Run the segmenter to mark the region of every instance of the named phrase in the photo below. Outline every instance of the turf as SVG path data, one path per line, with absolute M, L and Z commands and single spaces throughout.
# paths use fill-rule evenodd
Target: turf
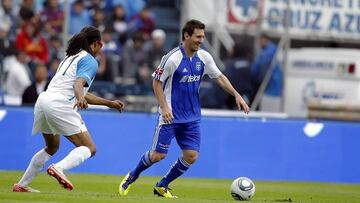
M 61 188 L 54 179 L 42 173 L 36 177 L 31 185 L 33 188 L 41 190 L 41 193 L 36 194 L 32 193 L 15 193 L 11 192 L 12 185 L 21 177 L 22 172 L 6 171 L 0 171 L 0 202 L 45 202 L 49 203 L 62 202 L 74 202 L 78 203 L 107 202 L 145 202 L 149 203 L 156 202 L 186 202 L 190 203 L 211 202 L 235 202 L 229 193 L 229 187 L 232 180 L 220 179 L 199 179 L 181 178 L 172 183 L 173 191 L 180 198 L 172 200 L 155 197 L 152 193 L 152 187 L 159 177 L 141 177 L 136 183 L 127 197 L 121 197 L 117 195 L 117 187 L 122 177 L 109 175 L 87 174 L 69 174 L 68 177 L 74 185 L 75 189 L 72 191 L 68 191 Z M 269 182 L 255 181 L 256 187 L 256 193 L 251 202 L 276 202 L 327 203 L 350 203 L 360 202 L 360 185 L 313 183 L 285 182 Z

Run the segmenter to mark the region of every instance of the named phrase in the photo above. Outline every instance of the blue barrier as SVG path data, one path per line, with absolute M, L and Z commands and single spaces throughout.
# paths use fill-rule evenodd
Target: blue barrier
M 311 138 L 305 135 L 303 130 L 306 120 L 269 120 L 235 118 L 203 117 L 201 126 L 202 136 L 201 150 L 199 159 L 185 175 L 190 177 L 233 178 L 240 176 L 247 176 L 256 180 L 318 181 L 335 182 L 360 183 L 360 163 L 358 159 L 360 152 L 360 125 L 356 123 L 334 122 L 324 122 L 324 128 L 318 136 Z M 152 137 L 156 121 L 156 115 L 143 113 L 120 113 L 109 111 L 83 111 L 81 113 L 92 136 L 97 146 L 97 155 L 70 172 L 78 172 L 118 174 L 125 174 L 135 166 L 143 152 L 151 147 Z M 15 108 L 7 107 L 0 110 L 6 113 L 0 121 L 0 170 L 25 170 L 33 154 L 39 150 L 44 144 L 41 135 L 31 136 L 33 113 L 32 108 Z M 163 176 L 179 155 L 180 151 L 177 145 L 173 143 L 166 159 L 144 172 L 144 175 Z M 65 156 L 74 146 L 62 137 L 60 150 L 47 164 L 56 162 Z

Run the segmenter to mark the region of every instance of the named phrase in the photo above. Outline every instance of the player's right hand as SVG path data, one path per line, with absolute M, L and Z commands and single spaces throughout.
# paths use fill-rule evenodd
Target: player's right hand
M 173 120 L 174 117 L 173 116 L 171 109 L 168 107 L 163 107 L 165 108 L 161 108 L 162 116 L 163 121 L 167 124 L 171 124 Z
M 109 106 L 111 108 L 117 109 L 120 113 L 122 112 L 125 106 L 125 105 L 122 101 L 118 100 L 114 100 L 113 102 L 112 100 Z
M 86 97 L 81 97 L 83 98 L 78 99 L 73 108 L 76 109 L 74 108 L 78 107 L 78 109 L 87 109 L 88 107 L 88 103 L 86 99 L 84 98 Z
M 235 98 L 235 100 L 239 110 L 243 109 L 243 110 L 247 115 L 250 112 L 250 108 L 244 100 L 240 95 L 236 95 Z

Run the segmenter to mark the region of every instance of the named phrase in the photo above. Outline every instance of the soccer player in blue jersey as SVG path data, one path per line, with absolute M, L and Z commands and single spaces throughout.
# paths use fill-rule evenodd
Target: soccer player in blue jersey
M 69 40 L 65 58 L 60 64 L 55 75 L 51 81 L 47 90 L 39 95 L 34 108 L 34 113 L 33 134 L 42 131 L 46 146 L 36 153 L 32 158 L 27 169 L 19 182 L 13 186 L 13 192 L 40 192 L 28 186 L 32 180 L 41 170 L 46 162 L 57 152 L 60 142 L 60 135 L 63 135 L 76 146 L 66 157 L 57 163 L 50 165 L 47 170 L 47 173 L 57 179 L 60 184 L 66 189 L 72 190 L 73 186 L 63 172 L 82 164 L 87 159 L 95 155 L 96 149 L 91 137 L 77 109 L 86 109 L 88 104 L 103 105 L 122 111 L 124 104 L 118 100 L 111 101 L 96 96 L 88 92 L 97 72 L 98 64 L 94 57 L 100 52 L 102 45 L 100 31 L 94 27 L 90 26 L 82 29 L 81 32 L 75 35 Z
M 216 65 L 211 55 L 200 47 L 205 37 L 205 25 L 199 21 L 195 20 L 189 20 L 182 29 L 182 43 L 163 57 L 157 69 L 153 74 L 153 89 L 159 104 L 159 120 L 154 135 L 152 149 L 145 152 L 135 169 L 128 173 L 119 185 L 119 194 L 123 196 L 128 194 L 130 188 L 141 172 L 145 170 L 155 163 L 165 158 L 172 139 L 175 138 L 182 151 L 182 155 L 177 159 L 168 172 L 154 187 L 154 194 L 167 198 L 176 198 L 169 190 L 168 185 L 190 168 L 190 166 L 197 160 L 200 146 L 200 128 L 201 110 L 199 98 L 199 93 L 200 83 L 204 75 L 208 75 L 211 78 L 215 78 L 218 84 L 226 91 L 235 97 L 235 100 L 239 110 L 242 109 L 245 113 L 249 113 L 249 107 L 237 91 L 233 87 L 227 78 L 220 71 Z

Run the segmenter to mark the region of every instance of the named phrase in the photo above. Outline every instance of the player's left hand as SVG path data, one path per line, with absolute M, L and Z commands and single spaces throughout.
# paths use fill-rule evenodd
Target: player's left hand
M 76 107 L 81 110 L 83 109 L 87 109 L 88 107 L 88 103 L 86 99 L 84 98 L 86 97 L 82 97 L 78 99 L 74 105 L 73 108 L 74 110 Z
M 108 107 L 111 108 L 117 109 L 119 112 L 122 112 L 125 106 L 125 105 L 122 101 L 118 100 L 115 100 L 111 101 L 111 102 Z
M 246 102 L 244 100 L 240 95 L 237 95 L 235 98 L 237 106 L 239 110 L 243 109 L 243 111 L 247 114 L 249 113 L 250 109 Z

